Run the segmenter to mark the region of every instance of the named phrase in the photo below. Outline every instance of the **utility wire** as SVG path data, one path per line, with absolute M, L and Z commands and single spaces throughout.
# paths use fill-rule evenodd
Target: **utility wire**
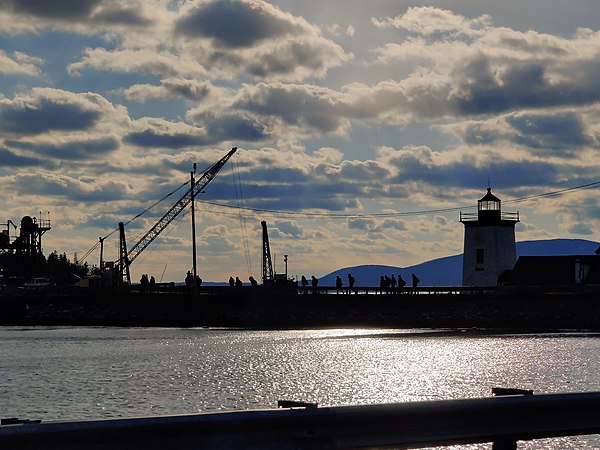
M 572 191 L 588 189 L 596 187 L 600 184 L 600 180 L 595 182 L 589 183 L 577 186 L 549 192 L 523 197 L 518 198 L 510 200 L 504 201 L 504 203 L 518 203 L 535 199 L 547 197 L 558 196 Z
M 315 213 L 296 211 L 275 210 L 258 208 L 244 207 L 239 207 L 231 205 L 209 201 L 199 200 L 198 202 L 214 206 L 233 209 L 241 209 L 256 213 L 267 213 L 279 216 L 290 216 L 312 218 L 329 218 L 333 219 L 356 218 L 385 217 L 391 217 L 432 214 L 444 212 L 448 212 L 474 208 L 476 206 L 442 208 L 438 209 L 422 210 L 402 212 L 388 213 Z
M 219 208 L 232 209 L 240 211 L 247 211 L 253 213 L 266 213 L 281 217 L 295 217 L 336 219 L 361 218 L 401 217 L 425 215 L 475 209 L 476 205 L 410 211 L 389 213 L 315 213 L 296 211 L 275 210 L 260 208 L 254 208 L 241 205 L 236 206 L 222 203 L 195 199 L 199 203 L 214 206 Z M 558 196 L 581 190 L 595 188 L 600 185 L 600 181 L 593 182 L 553 191 L 503 201 L 504 204 L 508 204 L 521 203 L 542 198 Z M 187 181 L 126 222 L 128 224 L 138 218 L 188 184 Z M 93 247 L 84 254 L 80 261 L 84 260 L 98 247 L 99 243 L 96 243 Z M 104 240 L 119 230 L 117 228 L 103 238 Z M 234 174 L 234 185 L 236 184 Z
M 198 202 L 218 207 L 234 209 L 240 209 L 255 213 L 267 213 L 279 216 L 290 217 L 288 216 L 311 218 L 323 218 L 336 219 L 359 218 L 386 217 L 396 217 L 426 215 L 472 209 L 476 208 L 476 205 L 410 211 L 389 213 L 315 213 L 296 211 L 275 210 L 259 208 L 243 207 L 202 200 L 198 200 Z M 600 185 L 600 181 L 599 181 L 554 191 L 517 198 L 510 200 L 503 201 L 503 203 L 520 203 L 536 199 L 561 195 L 579 190 L 594 188 Z

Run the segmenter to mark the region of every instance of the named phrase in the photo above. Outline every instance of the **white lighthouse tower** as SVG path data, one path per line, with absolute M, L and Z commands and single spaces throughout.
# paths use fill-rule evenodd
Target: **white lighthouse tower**
M 463 286 L 496 286 L 501 275 L 507 270 L 512 270 L 516 262 L 515 226 L 519 221 L 519 213 L 502 213 L 501 208 L 501 200 L 490 192 L 492 188 L 488 188 L 486 195 L 479 200 L 477 214 L 460 213 L 460 221 L 465 225 L 463 263 L 463 273 L 462 282 Z

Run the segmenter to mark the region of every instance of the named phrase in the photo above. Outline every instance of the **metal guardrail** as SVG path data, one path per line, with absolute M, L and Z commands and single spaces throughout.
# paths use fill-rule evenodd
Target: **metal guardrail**
M 501 448 L 507 442 L 510 447 L 514 441 L 600 433 L 600 392 L 585 393 L 505 396 L 485 398 L 357 406 L 295 408 L 228 412 L 177 416 L 68 422 L 28 423 L 0 426 L 0 449 L 41 449 L 84 450 L 108 448 L 112 450 L 205 449 L 311 449 L 410 448 L 495 442 L 495 448 Z

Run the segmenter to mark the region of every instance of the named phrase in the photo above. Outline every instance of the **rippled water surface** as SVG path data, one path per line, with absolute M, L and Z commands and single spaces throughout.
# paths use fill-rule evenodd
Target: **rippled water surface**
M 58 420 L 192 413 L 197 411 L 272 408 L 282 399 L 316 402 L 323 406 L 400 402 L 489 396 L 492 387 L 517 387 L 543 393 L 600 391 L 600 335 L 590 334 L 481 336 L 467 334 L 401 330 L 347 330 L 253 331 L 211 329 L 23 328 L 0 327 L 0 402 L 3 417 Z M 519 443 L 519 448 L 580 449 L 600 448 L 598 436 Z M 491 448 L 485 445 L 467 448 Z

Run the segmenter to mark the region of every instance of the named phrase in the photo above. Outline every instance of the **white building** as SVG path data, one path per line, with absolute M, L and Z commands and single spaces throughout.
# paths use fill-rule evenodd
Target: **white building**
M 460 213 L 460 221 L 465 225 L 463 261 L 463 273 L 462 282 L 463 286 L 498 286 L 499 277 L 507 270 L 512 270 L 516 262 L 515 226 L 519 219 L 518 213 L 501 213 L 501 200 L 491 193 L 491 188 L 488 188 L 485 196 L 478 201 L 478 209 L 477 214 Z

